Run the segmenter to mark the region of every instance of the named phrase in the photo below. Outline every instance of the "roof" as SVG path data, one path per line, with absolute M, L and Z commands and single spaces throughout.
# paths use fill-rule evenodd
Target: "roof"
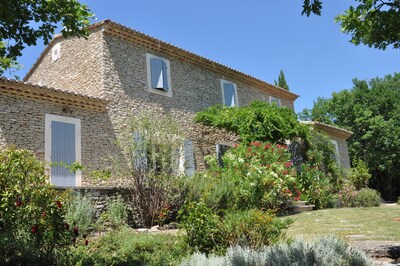
M 185 62 L 200 66 L 214 72 L 219 73 L 234 80 L 240 81 L 266 90 L 275 96 L 281 97 L 293 101 L 297 99 L 300 96 L 284 89 L 244 73 L 214 61 L 198 55 L 173 45 L 150 36 L 107 19 L 93 24 L 89 26 L 90 32 L 101 27 L 105 34 L 108 34 L 124 40 L 128 42 L 134 43 Z M 63 37 L 60 33 L 53 38 L 53 39 L 40 56 L 32 67 L 25 76 L 24 81 L 28 80 L 30 76 L 39 64 L 41 60 L 56 40 Z
M 316 121 L 299 121 L 304 124 L 309 124 L 314 126 L 314 128 L 318 129 L 332 135 L 343 138 L 347 140 L 353 133 L 353 132 L 347 130 L 336 126 L 330 125 Z
M 85 95 L 61 89 L 57 89 L 52 87 L 42 86 L 37 84 L 33 84 L 29 82 L 17 81 L 13 79 L 9 79 L 4 77 L 0 77 L 0 94 L 2 94 L 20 97 L 37 100 L 41 100 L 58 104 L 76 107 L 82 109 L 92 110 L 97 111 L 105 111 L 107 101 L 103 99 L 95 97 Z

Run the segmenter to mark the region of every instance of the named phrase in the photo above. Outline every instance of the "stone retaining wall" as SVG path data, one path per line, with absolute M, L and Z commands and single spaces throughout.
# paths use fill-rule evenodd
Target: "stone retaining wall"
M 72 189 L 74 193 L 78 193 L 84 196 L 89 196 L 92 200 L 95 206 L 96 211 L 95 216 L 97 220 L 100 217 L 101 213 L 106 211 L 108 201 L 114 199 L 118 196 L 121 196 L 123 200 L 127 203 L 128 221 L 128 225 L 135 228 L 143 227 L 142 221 L 139 214 L 132 206 L 132 193 L 130 189 L 125 187 L 76 187 Z M 55 189 L 59 191 L 63 191 L 67 189 L 63 187 L 55 187 Z

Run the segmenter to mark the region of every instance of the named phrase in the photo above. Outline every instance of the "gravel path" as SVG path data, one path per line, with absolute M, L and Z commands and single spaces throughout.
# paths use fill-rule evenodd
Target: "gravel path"
M 389 265 L 400 265 L 400 242 L 396 241 L 383 241 L 365 240 L 360 241 L 350 241 L 349 244 L 354 247 L 364 251 L 375 260 L 376 264 L 384 266 Z

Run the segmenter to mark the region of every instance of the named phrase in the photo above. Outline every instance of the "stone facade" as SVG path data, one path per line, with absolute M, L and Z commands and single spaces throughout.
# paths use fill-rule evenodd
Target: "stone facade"
M 350 168 L 350 161 L 348 152 L 347 139 L 351 137 L 352 133 L 350 131 L 340 128 L 326 124 L 314 121 L 302 121 L 302 123 L 308 124 L 312 125 L 315 129 L 326 134 L 331 140 L 337 144 L 338 160 L 341 166 L 345 168 Z
M 82 165 L 90 165 L 89 169 L 108 167 L 110 163 L 106 163 L 108 157 L 121 157 L 124 152 L 113 143 L 123 143 L 127 138 L 129 118 L 144 111 L 150 111 L 161 115 L 168 114 L 174 117 L 188 133 L 188 139 L 193 140 L 196 169 L 200 170 L 205 168 L 204 155 L 215 153 L 215 144 L 234 144 L 239 139 L 234 134 L 221 130 L 193 123 L 195 113 L 222 102 L 221 78 L 236 84 L 238 102 L 239 106 L 246 105 L 255 100 L 269 101 L 270 97 L 280 98 L 281 105 L 294 109 L 293 101 L 299 96 L 212 61 L 206 59 L 110 21 L 104 21 L 91 26 L 89 39 L 77 38 L 64 39 L 60 36 L 56 37 L 44 51 L 25 78 L 27 82 L 43 84 L 109 100 L 106 113 L 99 117 L 93 114 L 91 118 L 77 114 L 71 114 L 71 117 L 83 117 L 82 144 Z M 170 61 L 170 77 L 172 89 L 172 97 L 156 94 L 149 91 L 146 56 L 148 53 Z M 52 61 L 52 50 L 56 43 L 60 45 L 60 56 L 56 61 Z M 93 161 L 88 162 L 84 154 L 89 154 Z M 92 183 L 85 176 L 83 184 Z M 47 110 L 53 114 L 57 114 L 57 110 Z M 107 147 L 99 149 L 106 142 Z
M 42 53 L 38 59 L 37 64 L 29 71 L 25 80 L 35 84 L 44 85 L 84 94 L 92 96 L 101 97 L 103 92 L 103 74 L 104 70 L 103 57 L 104 52 L 103 43 L 103 34 L 100 27 L 92 30 L 88 39 L 80 38 L 71 38 L 69 39 L 55 38 L 52 42 Z M 53 62 L 52 57 L 52 49 L 56 44 L 60 44 L 60 57 Z
M 109 158 L 113 157 L 122 158 L 121 152 L 119 148 L 115 143 L 115 134 L 107 112 L 102 112 L 72 108 L 66 109 L 64 105 L 55 104 L 51 102 L 28 99 L 15 96 L 11 96 L 0 93 L 0 148 L 4 148 L 8 146 L 14 146 L 34 151 L 38 159 L 44 160 L 45 154 L 45 115 L 50 114 L 68 117 L 73 117 L 81 120 L 81 141 L 82 145 L 81 152 L 81 162 L 85 167 L 87 173 L 95 170 L 104 169 L 108 169 L 113 166 Z M 90 179 L 83 178 L 82 185 L 89 185 Z M 121 185 L 122 180 L 114 180 Z

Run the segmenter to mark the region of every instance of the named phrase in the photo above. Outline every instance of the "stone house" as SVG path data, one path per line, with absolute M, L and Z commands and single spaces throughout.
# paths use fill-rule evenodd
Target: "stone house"
M 14 145 L 34 151 L 39 158 L 49 162 L 63 161 L 70 163 L 77 161 L 86 167 L 84 172 L 72 173 L 59 166 L 49 167 L 52 184 L 59 186 L 124 186 L 124 179 L 112 178 L 106 183 L 99 184 L 88 175 L 90 171 L 112 168 L 111 158 L 125 159 L 127 155 L 121 144 L 127 139 L 129 118 L 145 111 L 151 111 L 161 115 L 168 114 L 176 119 L 188 134 L 184 158 L 188 161 L 186 172 L 190 174 L 196 169 L 205 169 L 204 155 L 215 153 L 219 144 L 231 145 L 237 141 L 237 136 L 225 131 L 200 125 L 193 122 L 194 113 L 219 103 L 230 106 L 239 106 L 246 105 L 255 100 L 261 100 L 294 109 L 294 102 L 298 95 L 218 63 L 149 36 L 109 20 L 104 20 L 90 26 L 90 34 L 87 39 L 56 36 L 45 49 L 22 81 L 0 78 L 0 147 Z
M 314 129 L 324 133 L 330 138 L 334 147 L 335 154 L 335 158 L 338 163 L 345 168 L 350 168 L 350 163 L 348 151 L 347 141 L 353 133 L 349 131 L 342 128 L 315 121 L 301 121 L 301 123 L 312 125 Z

